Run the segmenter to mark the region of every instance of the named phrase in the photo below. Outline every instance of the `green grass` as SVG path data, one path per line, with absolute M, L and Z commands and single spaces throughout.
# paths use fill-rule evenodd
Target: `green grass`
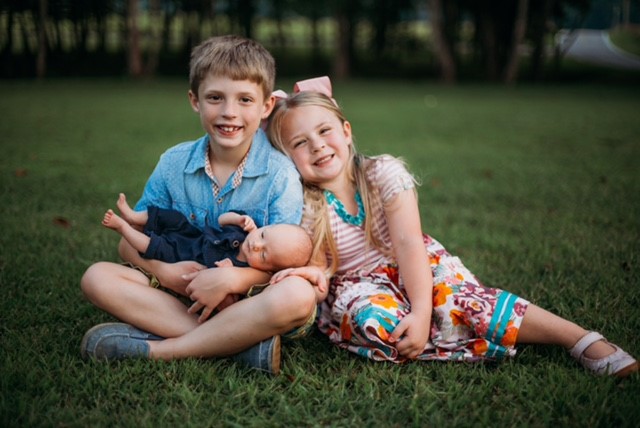
M 104 210 L 114 204 L 119 191 L 136 200 L 161 151 L 175 143 L 201 136 L 199 121 L 186 102 L 187 81 L 58 80 L 40 83 L 29 81 L 0 82 L 0 196 L 0 290 L 0 425 L 5 426 L 598 426 L 638 426 L 640 376 L 621 381 L 594 377 L 580 369 L 561 349 L 523 345 L 516 359 L 493 365 L 419 363 L 400 366 L 367 361 L 335 347 L 319 334 L 284 347 L 283 376 L 272 378 L 248 371 L 227 360 L 99 363 L 81 361 L 78 348 L 83 333 L 94 324 L 113 319 L 84 300 L 79 289 L 79 276 L 96 260 L 116 260 L 117 235 L 99 226 Z M 404 157 L 423 183 L 419 191 L 424 229 L 457 253 L 486 284 L 504 287 L 604 335 L 636 356 L 640 355 L 640 198 L 640 124 L 637 119 L 640 85 L 599 86 L 589 85 L 500 87 L 467 85 L 451 88 L 411 81 L 394 83 L 354 81 L 336 84 L 335 95 L 352 121 L 359 150 L 368 153 L 388 152 Z

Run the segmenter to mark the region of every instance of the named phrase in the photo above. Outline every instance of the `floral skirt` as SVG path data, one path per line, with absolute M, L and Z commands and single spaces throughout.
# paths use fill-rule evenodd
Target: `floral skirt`
M 430 259 L 430 264 L 433 275 L 433 309 L 429 341 L 417 360 L 444 360 L 467 361 L 498 360 L 516 353 L 514 346 L 523 317 L 529 302 L 507 291 L 483 286 L 458 258 L 450 255 L 440 243 L 424 234 L 424 240 Z M 396 265 L 391 263 L 379 266 L 371 272 L 359 272 L 336 276 L 332 279 L 330 295 L 322 304 L 318 324 L 320 330 L 329 336 L 332 342 L 359 355 L 380 361 L 404 362 L 408 359 L 400 355 L 388 338 L 401 319 L 412 310 Z

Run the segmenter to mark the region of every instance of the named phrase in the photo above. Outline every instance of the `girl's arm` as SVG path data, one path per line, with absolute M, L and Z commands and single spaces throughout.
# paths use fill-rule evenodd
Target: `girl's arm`
M 391 238 L 393 249 L 411 306 L 411 312 L 402 319 L 392 334 L 392 340 L 398 341 L 397 348 L 402 355 L 411 358 L 417 357 L 423 350 L 429 338 L 432 312 L 432 296 L 433 280 L 429 262 L 429 258 L 423 242 L 421 225 L 416 193 L 412 188 L 398 193 L 384 208 Z
M 298 268 L 288 268 L 275 273 L 271 278 L 270 284 L 276 283 L 289 276 L 298 276 L 304 278 L 312 285 L 316 295 L 316 302 L 320 303 L 327 297 L 329 289 L 329 280 L 327 260 L 325 255 L 321 254 L 315 261 L 315 264 L 310 264 L 306 266 Z

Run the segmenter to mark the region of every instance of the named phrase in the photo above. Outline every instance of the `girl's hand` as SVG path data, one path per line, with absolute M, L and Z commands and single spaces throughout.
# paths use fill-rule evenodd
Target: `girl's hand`
M 407 358 L 414 359 L 421 354 L 425 347 L 429 338 L 430 332 L 430 317 L 422 317 L 412 312 L 406 315 L 395 328 L 390 337 L 391 341 L 396 343 L 396 347 L 399 353 Z
M 216 267 L 233 267 L 233 263 L 232 262 L 229 258 L 225 258 L 225 259 L 215 262 Z
M 316 286 L 321 293 L 326 293 L 328 289 L 326 276 L 323 270 L 316 266 L 304 266 L 306 267 L 284 269 L 276 273 L 271 277 L 270 284 L 274 284 L 289 276 L 298 276 L 303 278 L 310 282 L 314 286 Z

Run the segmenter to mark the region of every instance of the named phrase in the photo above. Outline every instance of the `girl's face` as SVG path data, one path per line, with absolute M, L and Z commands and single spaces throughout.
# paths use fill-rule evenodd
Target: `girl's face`
M 344 184 L 349 158 L 349 146 L 352 142 L 351 126 L 349 122 L 342 123 L 334 113 L 322 107 L 316 106 L 304 106 L 291 109 L 282 120 L 281 135 L 285 150 L 295 164 L 300 174 L 305 181 L 326 189 L 339 188 Z

